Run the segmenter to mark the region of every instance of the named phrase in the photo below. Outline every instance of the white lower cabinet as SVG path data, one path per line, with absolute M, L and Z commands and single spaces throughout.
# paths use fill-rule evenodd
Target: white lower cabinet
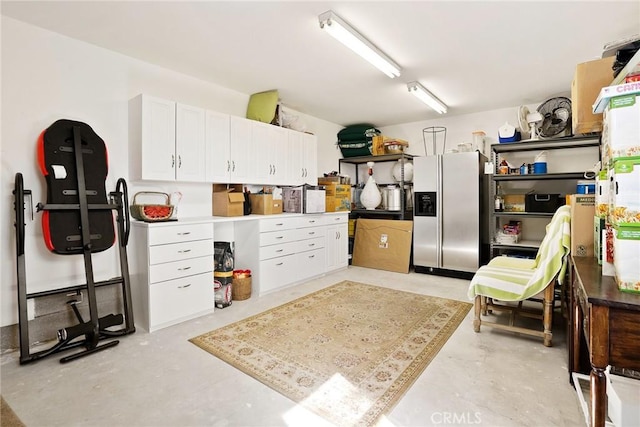
M 213 222 L 193 223 L 158 223 L 152 224 L 133 222 L 129 254 L 131 264 L 131 281 L 134 310 L 134 318 L 136 325 L 150 332 L 194 318 L 214 311 L 213 266 Z
M 324 214 L 314 215 L 280 216 L 273 218 L 258 219 L 258 224 L 252 225 L 248 221 L 236 223 L 235 230 L 236 265 L 241 265 L 245 268 L 252 265 L 253 291 L 261 295 L 279 289 L 322 275 L 326 272 L 326 236 L 327 228 Z
M 348 267 L 348 213 L 325 216 L 325 223 L 327 224 L 326 231 L 326 268 L 328 272 Z

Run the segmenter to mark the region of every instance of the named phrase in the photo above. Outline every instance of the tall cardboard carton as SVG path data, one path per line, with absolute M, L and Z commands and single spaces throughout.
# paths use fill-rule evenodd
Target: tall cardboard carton
M 589 195 L 575 194 L 571 196 L 571 252 L 574 257 L 594 257 L 594 235 L 593 231 L 595 212 L 595 195 Z
M 602 114 L 594 114 L 592 111 L 592 104 L 601 89 L 610 84 L 613 77 L 612 65 L 615 57 L 609 57 L 578 64 L 575 70 L 574 77 L 571 88 L 572 110 L 572 122 L 574 134 L 582 134 L 596 132 L 601 132 L 603 127 L 603 119 Z

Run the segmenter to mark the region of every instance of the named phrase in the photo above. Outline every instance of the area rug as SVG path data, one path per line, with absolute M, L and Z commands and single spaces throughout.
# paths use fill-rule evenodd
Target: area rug
M 436 355 L 469 311 L 473 304 L 441 298 L 405 292 L 349 281 L 344 281 L 251 317 L 193 338 L 191 342 L 338 426 L 371 426 L 393 407 Z

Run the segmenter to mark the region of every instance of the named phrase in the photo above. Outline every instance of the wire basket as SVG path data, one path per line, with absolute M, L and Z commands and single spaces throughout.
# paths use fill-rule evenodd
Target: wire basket
M 232 300 L 245 300 L 251 297 L 252 289 L 252 282 L 251 275 L 247 277 L 239 278 L 234 277 L 232 281 Z
M 169 220 L 173 214 L 174 210 L 174 206 L 169 203 L 170 197 L 168 194 L 160 192 L 155 192 L 143 191 L 135 194 L 132 205 L 130 207 L 130 212 L 132 217 L 138 220 L 148 222 L 157 222 Z M 144 195 L 149 195 L 160 196 L 164 199 L 164 203 L 152 204 L 141 204 L 137 203 L 138 196 L 142 196 Z

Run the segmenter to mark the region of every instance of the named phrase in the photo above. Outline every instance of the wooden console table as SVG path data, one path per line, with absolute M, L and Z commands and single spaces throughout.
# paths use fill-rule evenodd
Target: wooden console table
M 613 277 L 601 276 L 601 268 L 595 259 L 590 257 L 571 257 L 571 324 L 569 332 L 569 369 L 572 373 L 581 371 L 580 360 L 581 344 L 586 340 L 590 363 L 590 387 L 589 418 L 591 427 L 604 427 L 607 403 L 605 370 L 607 365 L 640 371 L 640 294 L 623 293 L 619 291 Z

